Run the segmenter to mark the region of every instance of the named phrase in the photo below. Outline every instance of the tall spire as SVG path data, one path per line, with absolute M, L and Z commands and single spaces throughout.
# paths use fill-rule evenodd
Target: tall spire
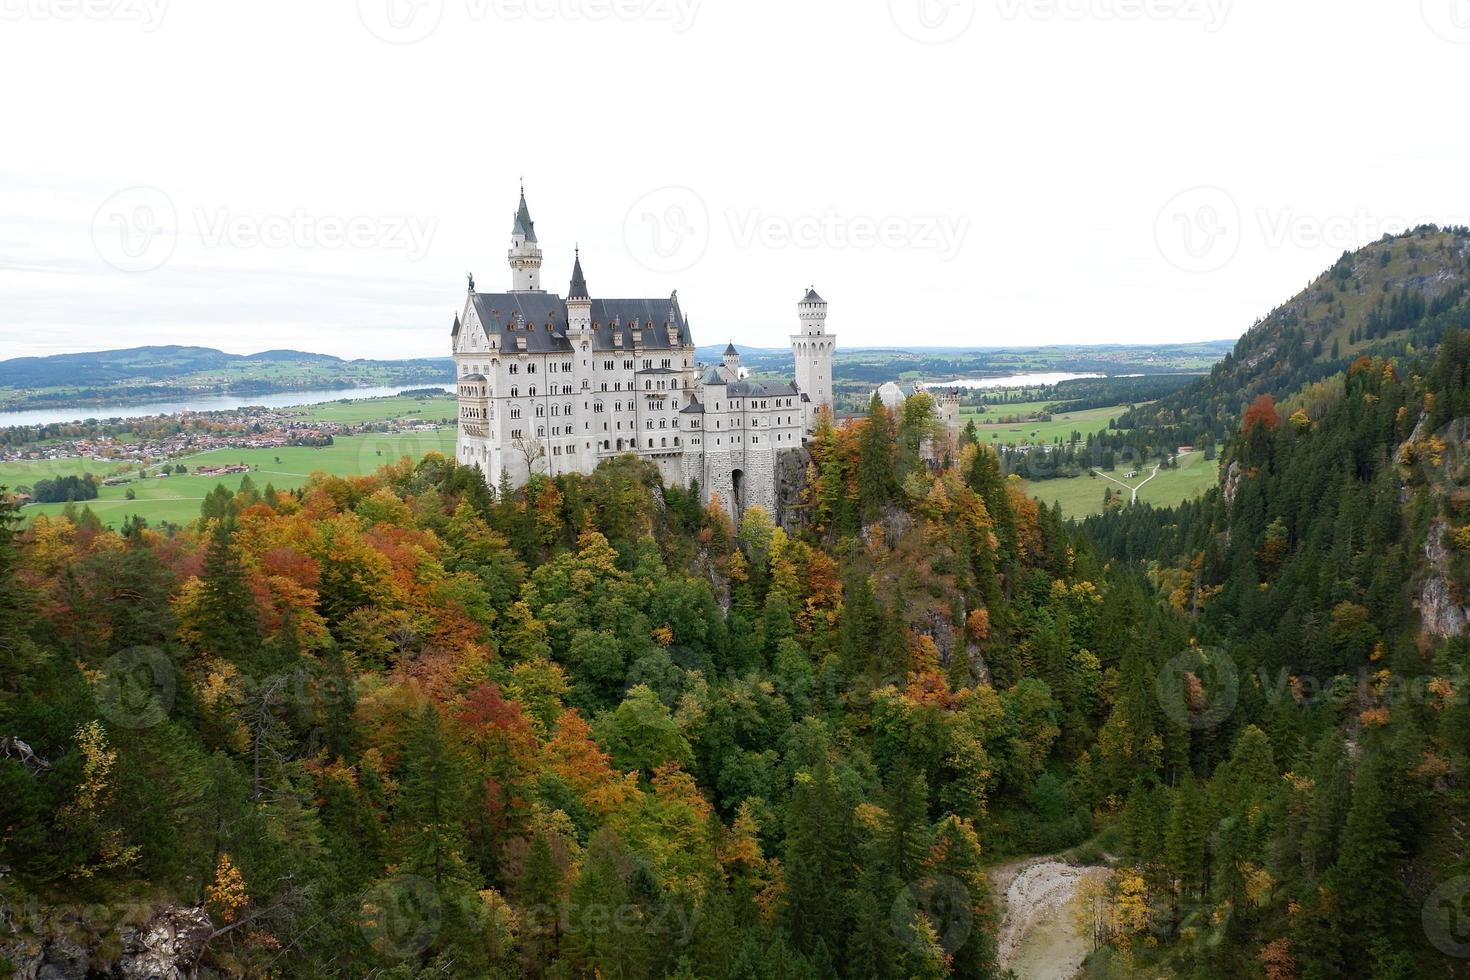
M 534 223 L 530 216 L 524 192 L 524 185 L 522 180 L 518 210 L 515 216 L 513 227 L 513 235 L 521 235 L 526 242 L 534 243 L 537 241 L 534 229 Z
M 518 207 L 513 222 L 511 246 L 507 256 L 512 273 L 512 292 L 542 292 L 539 275 L 543 257 L 538 245 L 534 224 L 529 213 L 522 182 Z
M 580 262 L 579 246 L 575 251 L 575 261 L 567 300 L 580 299 L 590 299 L 590 296 L 583 271 Z

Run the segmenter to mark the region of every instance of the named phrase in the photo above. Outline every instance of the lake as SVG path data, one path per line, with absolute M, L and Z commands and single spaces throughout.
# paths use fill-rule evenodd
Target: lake
M 248 406 L 275 408 L 321 404 L 346 399 L 363 399 L 395 396 L 402 391 L 441 387 L 446 393 L 455 390 L 451 386 L 428 384 L 313 390 L 299 390 L 266 394 L 236 395 L 211 395 L 175 400 L 123 405 L 75 405 L 41 409 L 0 412 L 0 427 L 50 424 L 90 419 L 125 419 L 190 412 L 226 411 Z
M 1053 385 L 1069 380 L 1105 378 L 1109 375 L 1094 373 L 1074 373 L 1055 372 L 1051 373 L 1036 373 L 988 378 L 964 378 L 938 382 L 925 382 L 930 386 L 938 388 L 953 387 L 972 389 L 985 389 L 1008 388 Z

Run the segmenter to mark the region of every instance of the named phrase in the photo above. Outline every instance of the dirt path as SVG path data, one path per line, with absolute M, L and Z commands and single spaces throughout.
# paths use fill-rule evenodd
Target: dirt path
M 1149 482 L 1158 476 L 1163 463 L 1161 462 L 1154 466 L 1151 474 L 1135 486 L 1131 486 L 1097 469 L 1090 471 L 1095 475 L 1110 481 L 1131 492 L 1131 502 L 1136 504 L 1138 492 Z M 1186 455 L 1191 455 L 1191 453 L 1180 453 L 1177 458 L 1181 458 Z
M 990 870 L 991 883 L 1000 901 L 1003 917 L 998 936 L 998 960 L 1001 969 L 1012 969 L 1021 980 L 1072 980 L 1090 950 L 1089 938 L 1078 933 L 1071 911 L 1071 901 L 1083 879 L 1107 874 L 1107 868 L 1070 865 L 1052 857 L 1038 857 L 999 866 Z

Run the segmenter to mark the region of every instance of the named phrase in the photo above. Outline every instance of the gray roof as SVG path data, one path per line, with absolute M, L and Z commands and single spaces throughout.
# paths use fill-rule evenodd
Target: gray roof
M 486 381 L 487 379 L 484 374 L 470 374 L 472 375 L 467 375 L 460 378 L 461 381 Z
M 794 385 L 787 383 L 776 383 L 768 384 L 747 379 L 730 383 L 727 388 L 727 394 L 732 397 L 775 397 L 796 396 L 798 392 Z
M 552 293 L 515 292 L 511 293 L 475 293 L 473 297 L 478 318 L 488 334 L 496 334 L 502 338 L 502 350 L 515 351 L 515 341 L 505 337 L 527 336 L 527 353 L 543 353 L 573 350 L 565 334 L 568 319 L 565 300 Z M 676 300 L 671 299 L 595 299 L 591 301 L 594 350 L 601 352 L 619 350 L 633 353 L 632 325 L 636 321 L 642 328 L 641 348 L 650 349 L 679 349 L 692 344 L 688 327 Z M 678 328 L 681 344 L 671 345 L 667 327 L 669 321 Z M 613 346 L 614 322 L 620 325 L 621 345 Z M 521 330 L 511 330 L 518 313 L 527 326 Z
M 522 186 L 518 210 L 514 219 L 513 234 L 522 234 L 526 241 L 533 243 L 537 241 L 534 230 L 534 223 L 530 217 Z
M 568 295 L 568 299 L 590 298 L 582 268 L 580 264 L 579 249 L 575 261 Z
M 705 410 L 703 405 L 699 402 L 697 398 L 693 398 L 688 406 L 681 410 L 680 414 L 703 414 Z
M 456 312 L 451 332 L 451 338 L 457 337 L 457 336 L 461 329 L 461 320 Z
M 737 351 L 732 342 L 727 345 L 727 347 L 724 352 L 724 356 L 739 356 Z
M 726 383 L 718 368 L 711 366 L 705 366 L 700 379 L 701 383 L 707 385 L 722 385 Z
M 816 292 L 814 288 L 810 288 L 803 300 L 804 303 L 826 303 Z

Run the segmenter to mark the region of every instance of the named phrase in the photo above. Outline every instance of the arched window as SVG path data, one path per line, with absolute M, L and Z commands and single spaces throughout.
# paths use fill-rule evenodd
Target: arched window
M 512 386 L 510 390 L 510 397 L 514 398 L 519 396 L 519 390 L 518 386 Z

